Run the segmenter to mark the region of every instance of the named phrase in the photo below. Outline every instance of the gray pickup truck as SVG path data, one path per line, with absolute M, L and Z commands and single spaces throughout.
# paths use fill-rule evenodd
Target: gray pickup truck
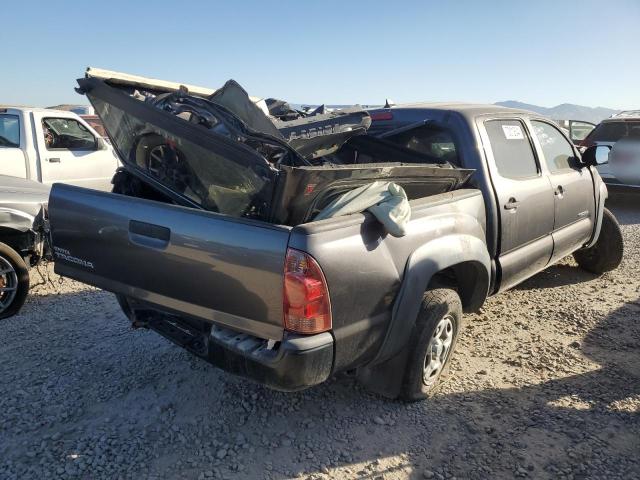
M 552 121 L 530 112 L 485 105 L 416 104 L 348 113 L 350 126 L 342 129 L 340 113 L 319 113 L 317 119 L 274 120 L 275 132 L 259 131 L 256 113 L 246 104 L 234 112 L 227 101 L 237 89 L 219 95 L 107 77 L 79 79 L 80 89 L 92 102 L 125 166 L 116 175 L 112 194 L 56 183 L 50 195 L 49 210 L 56 273 L 117 293 L 121 307 L 134 326 L 150 328 L 220 368 L 280 390 L 293 391 L 317 385 L 337 373 L 352 370 L 367 387 L 388 397 L 415 400 L 429 396 L 446 370 L 463 324 L 463 312 L 479 310 L 488 296 L 502 292 L 572 253 L 580 266 L 597 274 L 616 268 L 622 259 L 622 237 L 617 221 L 604 205 L 608 192 L 594 166 L 606 157 L 605 147 L 592 148 L 581 155 Z M 410 198 L 411 216 L 404 236 L 391 236 L 369 212 L 313 221 L 313 215 L 330 197 L 378 178 L 389 179 L 403 186 Z

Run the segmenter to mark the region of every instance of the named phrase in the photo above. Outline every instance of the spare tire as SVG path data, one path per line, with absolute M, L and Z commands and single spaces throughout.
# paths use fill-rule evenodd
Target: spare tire
M 612 212 L 605 208 L 603 212 L 603 216 L 601 230 L 597 241 L 593 246 L 574 252 L 573 256 L 580 267 L 587 271 L 597 274 L 601 274 L 616 269 L 622 262 L 624 246 L 622 233 L 618 222 Z

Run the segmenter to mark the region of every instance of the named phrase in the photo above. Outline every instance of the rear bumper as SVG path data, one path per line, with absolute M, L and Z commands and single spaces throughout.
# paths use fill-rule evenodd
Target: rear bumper
M 334 355 L 334 340 L 332 335 L 327 332 L 315 335 L 303 335 L 286 334 L 284 339 L 269 348 L 268 341 L 248 334 L 213 325 L 190 321 L 171 315 L 166 315 L 156 311 L 142 319 L 142 323 L 170 340 L 225 371 L 250 379 L 274 389 L 284 391 L 297 391 L 319 384 L 328 379 L 332 371 Z
M 327 332 L 315 335 L 305 336 L 289 334 L 272 349 L 268 349 L 267 341 L 253 336 L 214 326 L 209 337 L 208 360 L 220 368 L 231 373 L 249 378 L 276 390 L 287 391 L 301 390 L 321 383 L 328 379 L 332 370 L 334 354 L 334 341 L 332 335 Z

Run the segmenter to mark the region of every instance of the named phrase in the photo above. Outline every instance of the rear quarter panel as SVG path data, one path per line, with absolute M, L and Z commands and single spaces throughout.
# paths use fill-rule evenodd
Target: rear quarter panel
M 473 225 L 473 235 L 485 242 L 484 219 L 484 204 L 481 193 L 476 190 L 460 190 L 410 202 L 412 207 L 412 218 L 408 225 L 406 236 L 397 238 L 387 234 L 380 223 L 368 214 L 357 214 L 301 225 L 292 229 L 289 246 L 310 253 L 320 264 L 327 280 L 331 302 L 335 348 L 334 372 L 362 365 L 374 357 L 382 342 L 392 316 L 392 311 L 405 274 L 407 262 L 412 253 L 431 240 L 469 230 L 469 225 Z

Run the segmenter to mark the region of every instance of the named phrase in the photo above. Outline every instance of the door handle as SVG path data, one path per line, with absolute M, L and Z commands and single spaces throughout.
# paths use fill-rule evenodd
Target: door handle
M 516 210 L 520 204 L 521 203 L 514 198 L 512 196 L 504 206 L 505 209 L 508 210 Z
M 169 228 L 162 226 L 134 220 L 130 220 L 129 225 L 129 238 L 132 243 L 142 246 L 159 249 L 163 249 L 167 247 L 169 243 L 171 232 Z
M 565 191 L 563 187 L 564 186 L 558 185 L 555 190 L 554 193 L 556 196 L 562 197 Z
M 57 158 L 50 158 L 47 160 L 51 163 L 59 163 L 61 162 L 60 158 L 59 158 L 55 157 Z

